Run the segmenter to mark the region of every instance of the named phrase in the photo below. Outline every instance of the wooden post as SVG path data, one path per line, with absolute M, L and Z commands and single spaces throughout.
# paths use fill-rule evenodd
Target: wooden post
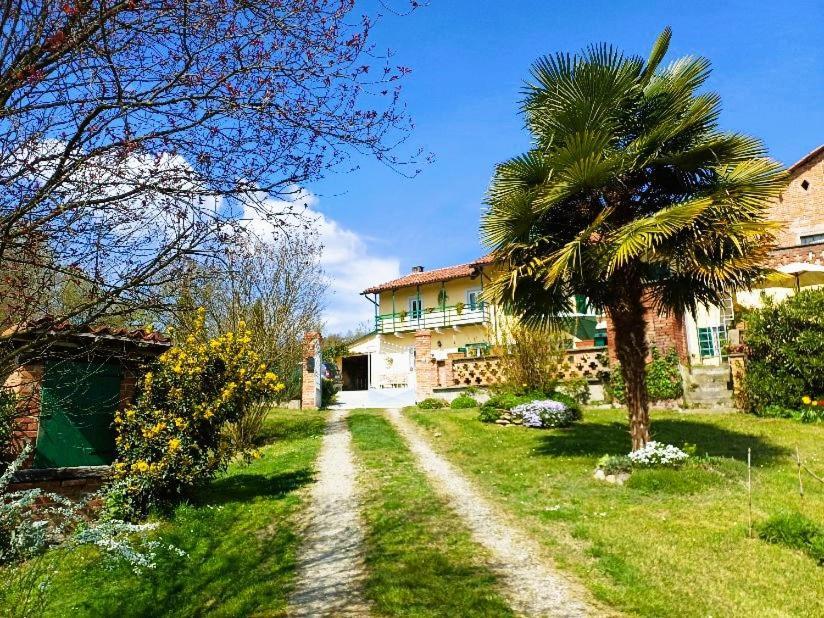
M 748 502 L 748 537 L 753 539 L 753 529 L 752 506 L 752 482 L 751 469 L 752 471 L 751 462 L 751 448 L 748 448 L 748 454 L 747 463 L 748 469 L 747 480 Z

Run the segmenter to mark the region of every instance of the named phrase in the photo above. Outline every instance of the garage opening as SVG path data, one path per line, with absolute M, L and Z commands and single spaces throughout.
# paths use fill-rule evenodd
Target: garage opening
M 351 391 L 368 390 L 368 385 L 369 363 L 368 355 L 355 355 L 342 358 L 342 367 L 341 375 L 343 391 Z

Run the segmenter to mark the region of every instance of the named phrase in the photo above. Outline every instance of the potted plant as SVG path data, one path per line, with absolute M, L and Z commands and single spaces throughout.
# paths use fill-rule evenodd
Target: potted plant
M 405 321 L 408 315 L 408 311 L 404 309 L 400 311 L 399 316 L 401 321 Z
M 455 306 L 455 310 L 457 315 L 462 315 L 465 305 L 463 302 L 458 302 Z
M 445 289 L 441 289 L 438 294 L 438 303 L 442 310 L 445 308 L 448 300 L 448 296 Z

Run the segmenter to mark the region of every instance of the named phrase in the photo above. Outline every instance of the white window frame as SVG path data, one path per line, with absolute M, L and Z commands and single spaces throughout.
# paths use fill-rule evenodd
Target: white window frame
M 408 304 L 409 312 L 410 319 L 417 319 L 423 316 L 423 299 L 417 295 L 416 295 L 409 298 Z M 420 307 L 416 310 L 414 306 L 417 304 Z

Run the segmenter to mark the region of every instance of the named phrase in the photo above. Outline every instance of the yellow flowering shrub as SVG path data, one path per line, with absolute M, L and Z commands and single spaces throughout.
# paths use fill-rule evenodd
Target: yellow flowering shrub
M 251 334 L 242 323 L 237 333 L 229 332 L 210 340 L 204 330 L 204 312 L 200 309 L 194 324 L 193 333 L 163 354 L 152 369 L 143 375 L 135 404 L 115 417 L 118 456 L 114 466 L 115 480 L 109 493 L 109 504 L 123 516 L 134 518 L 145 515 L 149 509 L 172 503 L 191 487 L 208 479 L 225 466 L 234 454 L 220 434 L 226 424 L 238 421 L 250 405 L 272 396 L 283 388 L 276 375 L 268 370 L 251 346 Z

